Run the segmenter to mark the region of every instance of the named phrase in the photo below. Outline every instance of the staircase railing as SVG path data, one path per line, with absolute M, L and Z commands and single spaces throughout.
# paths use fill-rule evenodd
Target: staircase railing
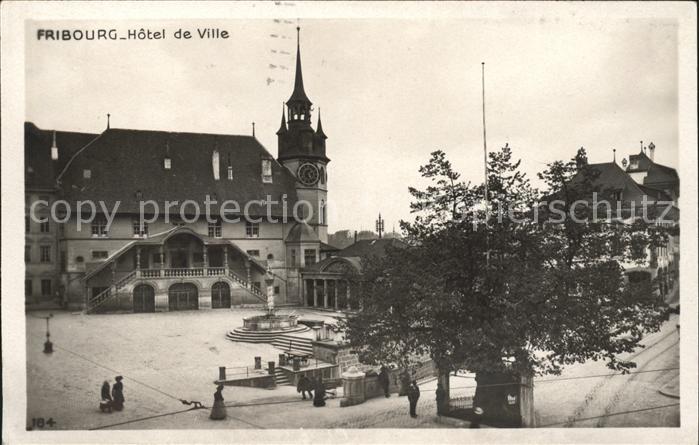
M 229 269 L 228 274 L 233 280 L 237 282 L 250 293 L 261 301 L 266 303 L 267 299 L 265 295 L 258 288 L 254 287 L 245 279 L 240 276 L 235 272 L 231 269 Z
M 136 277 L 136 272 L 135 270 L 120 279 L 112 286 L 111 286 L 104 291 L 93 297 L 89 299 L 87 305 L 86 312 L 89 313 L 106 302 L 110 300 L 118 295 L 118 290 L 123 287 Z M 114 291 L 112 294 L 112 289 Z

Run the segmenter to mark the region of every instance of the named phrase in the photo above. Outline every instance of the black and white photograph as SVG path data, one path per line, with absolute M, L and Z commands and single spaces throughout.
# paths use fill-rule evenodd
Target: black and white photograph
M 696 6 L 688 2 L 628 2 L 28 2 L 2 4 L 2 257 L 3 443 L 697 443 L 697 261 Z

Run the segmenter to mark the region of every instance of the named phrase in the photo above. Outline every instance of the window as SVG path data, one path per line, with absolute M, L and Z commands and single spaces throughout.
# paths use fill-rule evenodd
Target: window
M 83 178 L 86 179 L 90 179 L 91 177 L 91 170 L 89 169 L 84 169 L 83 172 Z
M 247 250 L 246 253 L 251 256 L 255 257 L 259 257 L 260 255 L 260 251 L 255 249 L 256 250 Z
M 249 238 L 258 238 L 259 236 L 259 223 L 246 222 L 246 237 Z
M 83 263 L 84 261 L 84 257 L 82 256 L 77 256 L 75 260 L 78 263 Z
M 42 279 L 41 282 L 41 294 L 44 296 L 50 296 L 51 294 L 52 283 L 51 279 Z
M 92 258 L 95 259 L 106 259 L 108 256 L 108 251 L 92 251 Z
M 278 286 L 274 286 L 274 294 L 277 295 L 280 293 L 280 287 Z
M 171 159 L 166 157 L 165 159 L 164 157 L 164 167 L 166 170 L 170 170 L 171 168 Z
M 270 253 L 270 254 L 267 255 L 267 260 L 272 260 L 274 259 L 274 255 Z
M 40 260 L 42 263 L 46 263 L 51 261 L 51 247 L 49 246 L 43 245 L 45 246 L 40 246 Z
M 218 221 L 210 222 L 208 224 L 208 236 L 210 237 L 221 238 L 222 236 L 222 225 L 220 220 L 216 220 Z
M 614 198 L 617 202 L 622 201 L 623 196 L 623 192 L 621 191 L 615 191 L 614 196 Z
M 139 218 L 135 218 L 133 221 L 133 235 L 137 237 L 147 237 L 148 233 L 148 224 L 145 220 L 141 222 Z
M 291 266 L 294 267 L 296 266 L 296 251 L 295 249 L 291 249 Z
M 262 178 L 264 183 L 272 183 L 272 161 L 268 159 L 263 159 L 262 162 Z
M 326 178 L 325 173 L 325 169 L 321 167 L 320 170 L 320 184 L 325 184 Z
M 233 170 L 232 166 L 228 166 L 227 169 L 227 179 L 229 180 L 233 180 Z
M 49 233 L 50 231 L 49 221 L 48 218 L 46 220 L 40 223 L 40 232 L 43 233 Z
M 25 279 L 25 295 L 29 296 L 33 294 L 33 284 L 31 279 Z
M 316 250 L 314 249 L 305 249 L 304 252 L 305 266 L 309 266 L 315 263 L 316 261 Z
M 25 262 L 31 262 L 31 246 L 27 245 L 25 245 L 25 253 L 24 258 L 25 256 Z
M 102 215 L 97 215 L 93 220 L 91 224 L 91 232 L 93 237 L 103 237 L 107 236 L 107 223 L 106 218 Z

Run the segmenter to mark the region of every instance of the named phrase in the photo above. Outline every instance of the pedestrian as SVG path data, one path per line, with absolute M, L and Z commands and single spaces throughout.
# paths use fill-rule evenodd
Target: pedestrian
M 316 381 L 315 390 L 315 394 L 313 398 L 313 403 L 314 407 L 321 407 L 325 406 L 325 390 L 323 381 L 320 375 Z
M 123 385 L 121 382 L 124 378 L 121 376 L 116 376 L 115 379 L 116 383 L 112 386 L 112 396 L 113 400 L 112 404 L 114 409 L 118 411 L 122 411 L 125 399 L 123 393 Z
M 383 389 L 384 394 L 386 398 L 390 398 L 389 390 L 390 380 L 388 370 L 386 366 L 382 366 L 381 369 L 378 379 L 380 384 Z
M 215 420 L 221 420 L 225 419 L 227 415 L 223 397 L 222 395 L 223 385 L 219 384 L 214 394 L 214 403 L 210 415 L 210 419 Z
M 442 415 L 444 411 L 444 406 L 446 399 L 446 392 L 443 387 L 442 383 L 438 383 L 436 391 L 435 390 L 436 396 L 437 414 Z
M 312 393 L 313 386 L 311 380 L 304 374 L 302 374 L 298 381 L 297 388 L 297 392 L 302 393 L 303 400 L 306 400 L 306 391 L 309 395 L 309 399 L 313 401 L 313 391 Z
M 483 412 L 484 412 L 482 408 L 476 406 L 473 410 L 473 419 L 469 428 L 480 428 L 480 423 L 482 419 Z
M 112 398 L 110 392 L 110 386 L 109 382 L 105 379 L 101 388 L 101 392 L 100 409 L 102 412 L 106 412 L 111 413 L 112 411 Z
M 420 391 L 418 386 L 415 380 L 413 380 L 408 388 L 408 394 L 407 392 L 410 408 L 410 416 L 414 418 L 417 417 L 416 411 L 416 407 L 418 400 L 420 396 Z

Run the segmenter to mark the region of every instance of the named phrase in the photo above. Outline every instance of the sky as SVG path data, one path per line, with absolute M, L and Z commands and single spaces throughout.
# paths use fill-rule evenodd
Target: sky
M 640 151 L 640 141 L 656 144 L 655 161 L 676 168 L 678 161 L 678 91 L 677 25 L 671 20 L 560 17 L 545 15 L 535 18 L 447 19 L 301 19 L 301 52 L 305 89 L 314 106 L 313 126 L 321 109 L 324 131 L 327 135 L 329 231 L 373 229 L 378 212 L 382 214 L 388 232 L 402 219 L 410 219 L 408 186 L 425 186 L 417 171 L 435 149 L 443 149 L 466 181 L 478 182 L 483 180 L 483 150 L 481 62 L 485 62 L 487 145 L 491 151 L 508 143 L 530 178 L 554 160 L 571 158 L 579 147 L 584 146 L 591 162 L 611 162 L 614 148 L 618 161 Z M 28 23 L 26 39 L 26 119 L 45 129 L 101 133 L 106 126 L 106 114 L 110 112 L 112 128 L 232 134 L 249 134 L 254 120 L 257 139 L 275 155 L 282 103 L 290 96 L 293 85 L 297 19 L 261 20 L 86 21 Z M 125 36 L 129 29 L 166 30 L 165 40 L 69 41 L 36 40 L 37 29 L 91 29 L 114 28 Z M 176 40 L 172 34 L 178 29 L 217 28 L 228 31 L 230 38 L 211 40 Z

